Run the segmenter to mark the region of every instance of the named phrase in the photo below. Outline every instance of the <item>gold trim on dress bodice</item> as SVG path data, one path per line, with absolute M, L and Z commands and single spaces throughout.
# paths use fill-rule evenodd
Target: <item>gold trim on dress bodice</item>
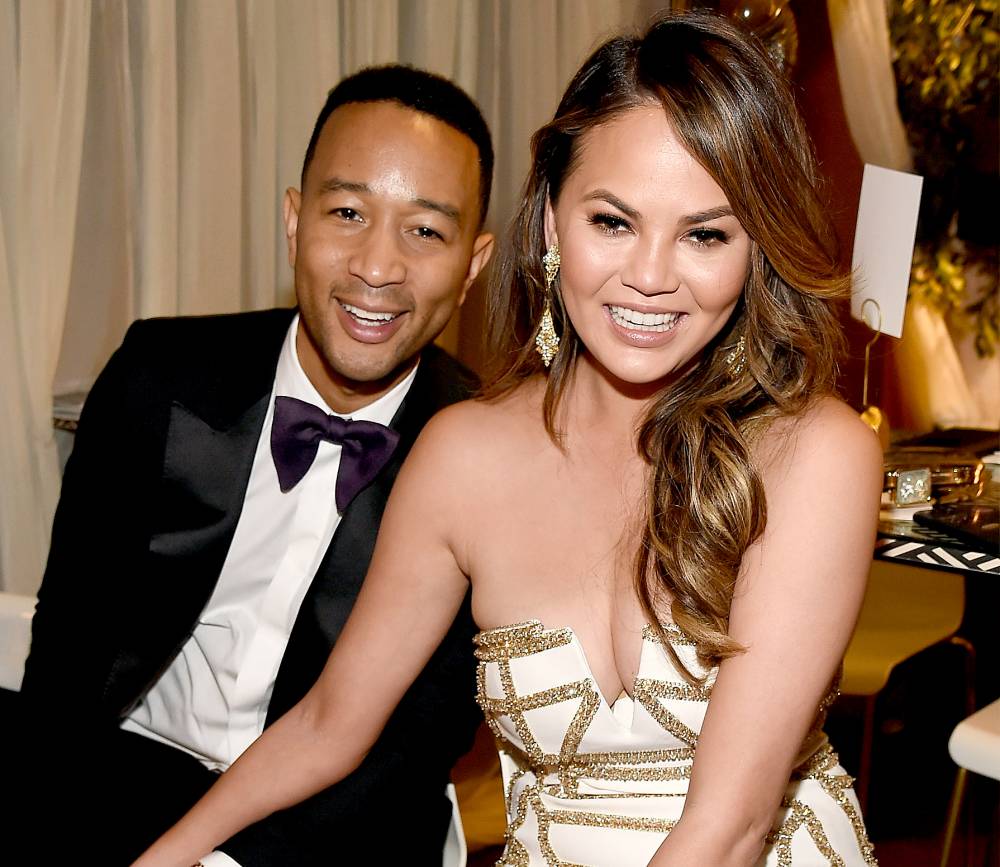
M 573 825 L 604 829 L 669 832 L 677 819 L 653 815 L 627 815 L 609 805 L 671 799 L 676 806 L 666 813 L 680 815 L 701 725 L 718 671 L 699 664 L 694 643 L 671 623 L 662 627 L 682 663 L 705 682 L 701 687 L 687 683 L 663 649 L 657 632 L 647 625 L 642 632 L 643 643 L 631 699 L 625 693 L 610 705 L 601 694 L 580 641 L 569 627 L 548 629 L 538 620 L 483 630 L 476 637 L 478 700 L 501 752 L 508 818 L 507 845 L 500 865 L 527 865 L 531 859 L 522 834 L 529 810 L 537 823 L 537 834 L 528 835 L 547 865 L 567 867 L 554 850 L 549 837 L 554 826 Z M 815 780 L 847 815 L 865 864 L 876 865 L 860 816 L 846 795 L 854 781 L 837 767 L 837 758 L 818 729 L 805 740 L 809 754 L 792 780 Z M 782 802 L 789 812 L 769 837 L 780 867 L 791 864 L 791 838 L 803 826 L 832 866 L 845 863 L 831 846 L 813 808 L 792 796 Z M 555 650 L 552 666 L 536 671 L 527 658 Z M 618 743 L 638 748 L 618 750 L 592 749 L 595 744 Z M 619 704 L 634 713 L 626 725 Z M 539 730 L 537 726 L 546 709 L 553 709 Z M 518 690 L 518 681 L 536 686 Z M 576 701 L 575 709 L 559 704 Z M 662 741 L 663 749 L 648 746 Z M 655 648 L 661 653 L 647 659 Z

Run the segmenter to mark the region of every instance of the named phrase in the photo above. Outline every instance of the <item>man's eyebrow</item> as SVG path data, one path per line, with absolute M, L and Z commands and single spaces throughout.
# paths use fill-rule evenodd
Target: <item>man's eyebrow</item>
M 417 198 L 412 201 L 421 207 L 438 212 L 455 223 L 461 225 L 461 214 L 457 207 L 444 203 L 424 198 Z
M 622 212 L 631 219 L 639 219 L 641 215 L 639 211 L 628 205 L 619 198 L 609 191 L 604 189 L 597 189 L 588 194 L 584 200 L 603 200 Z
M 319 193 L 321 194 L 342 191 L 361 193 L 370 193 L 371 189 L 367 184 L 359 182 L 354 182 L 334 177 L 325 180 L 320 184 Z
M 734 215 L 732 208 L 727 205 L 723 205 L 685 216 L 682 221 L 687 224 L 692 224 L 710 221 L 724 217 Z
M 320 195 L 343 191 L 365 194 L 369 194 L 373 192 L 372 188 L 366 183 L 350 181 L 334 177 L 325 180 L 320 184 L 319 191 Z M 418 197 L 411 200 L 413 204 L 425 209 L 436 211 L 457 224 L 461 226 L 461 213 L 459 208 L 449 204 L 422 197 Z

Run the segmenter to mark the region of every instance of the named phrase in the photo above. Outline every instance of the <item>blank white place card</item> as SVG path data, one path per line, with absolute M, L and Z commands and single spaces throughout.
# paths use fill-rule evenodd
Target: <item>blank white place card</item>
M 851 305 L 852 315 L 875 329 L 897 338 L 901 337 L 923 177 L 866 164 L 864 170 L 853 252 L 855 279 Z M 873 299 L 879 305 L 863 304 L 867 299 Z

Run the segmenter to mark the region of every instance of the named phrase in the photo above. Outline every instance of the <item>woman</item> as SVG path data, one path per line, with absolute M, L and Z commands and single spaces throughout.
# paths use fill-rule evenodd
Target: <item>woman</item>
M 187 865 L 239 828 L 328 785 L 353 770 L 451 622 L 471 582 L 478 637 L 480 701 L 501 747 L 510 825 L 504 864 L 713 865 L 875 863 L 852 791 L 820 729 L 838 666 L 860 607 L 874 533 L 882 457 L 870 429 L 833 396 L 835 327 L 830 301 L 844 292 L 816 188 L 814 161 L 788 89 L 761 50 L 719 18 L 691 15 L 663 18 L 641 38 L 613 38 L 574 77 L 553 121 L 535 135 L 533 167 L 491 301 L 501 372 L 483 399 L 447 409 L 427 426 L 396 482 L 363 593 L 319 681 L 303 701 L 263 735 L 196 807 L 137 863 Z

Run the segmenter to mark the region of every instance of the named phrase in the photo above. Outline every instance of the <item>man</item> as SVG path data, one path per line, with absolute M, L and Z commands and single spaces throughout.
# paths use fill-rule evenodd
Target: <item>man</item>
M 300 190 L 286 192 L 283 212 L 299 310 L 137 322 L 92 388 L 66 470 L 22 688 L 26 712 L 24 807 L 35 826 L 43 815 L 50 832 L 32 835 L 33 862 L 126 864 L 196 801 L 220 772 L 311 686 L 342 628 L 366 571 L 389 488 L 420 428 L 437 409 L 469 395 L 470 379 L 457 364 L 432 345 L 492 253 L 493 238 L 483 232 L 493 161 L 488 129 L 474 104 L 454 85 L 429 73 L 395 66 L 364 70 L 331 90 L 305 154 Z M 451 764 L 469 746 L 477 726 L 469 603 L 357 772 L 312 800 L 256 824 L 204 858 L 208 866 L 358 863 L 357 851 L 369 852 L 362 863 L 439 863 L 451 811 L 444 792 Z

